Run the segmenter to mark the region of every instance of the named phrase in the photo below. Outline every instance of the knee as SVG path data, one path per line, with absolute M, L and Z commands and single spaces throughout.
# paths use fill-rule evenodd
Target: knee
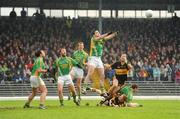
M 47 88 L 45 88 L 44 93 L 47 94 L 48 93 Z
M 58 89 L 58 93 L 61 94 L 62 94 L 63 90 L 62 92 L 62 89 Z
M 32 95 L 33 97 L 36 96 L 37 93 L 36 92 L 32 92 Z

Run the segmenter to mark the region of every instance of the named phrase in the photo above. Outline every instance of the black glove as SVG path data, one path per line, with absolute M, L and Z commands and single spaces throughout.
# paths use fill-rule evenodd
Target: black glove
M 110 33 L 109 31 L 107 35 L 109 35 L 113 33 L 112 30 Z

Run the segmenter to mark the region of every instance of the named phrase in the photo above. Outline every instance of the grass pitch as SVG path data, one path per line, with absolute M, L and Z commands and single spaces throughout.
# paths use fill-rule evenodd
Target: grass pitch
M 95 100 L 84 100 L 81 102 L 81 106 L 76 106 L 72 101 L 66 101 L 64 102 L 65 106 L 63 107 L 59 107 L 59 103 L 58 100 L 47 100 L 46 103 L 47 108 L 46 110 L 42 110 L 38 109 L 39 104 L 37 103 L 40 101 L 33 101 L 31 105 L 34 108 L 24 109 L 22 108 L 24 104 L 25 101 L 0 101 L 0 119 L 180 119 L 180 100 L 137 100 L 138 103 L 143 104 L 143 107 L 133 108 L 123 107 L 125 108 L 104 107 L 98 107 L 95 105 L 99 102 Z M 86 105 L 86 103 L 89 103 L 89 106 Z

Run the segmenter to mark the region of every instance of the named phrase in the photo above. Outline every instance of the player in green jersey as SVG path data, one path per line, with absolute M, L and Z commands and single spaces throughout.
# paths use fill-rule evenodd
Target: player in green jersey
M 57 59 L 56 60 L 54 64 L 53 68 L 57 68 L 58 74 L 58 92 L 60 104 L 60 106 L 63 106 L 64 105 L 63 100 L 63 86 L 66 85 L 67 85 L 71 92 L 72 92 L 73 100 L 76 105 L 79 105 L 79 103 L 76 99 L 76 93 L 74 85 L 72 81 L 72 79 L 70 75 L 70 71 L 73 66 L 77 66 L 80 67 L 76 61 L 71 58 L 66 56 L 66 50 L 65 48 L 61 48 L 60 51 L 60 57 Z
M 90 55 L 88 59 L 88 72 L 86 77 L 85 78 L 83 90 L 85 93 L 86 91 L 87 84 L 90 79 L 90 78 L 94 72 L 95 68 L 99 69 L 98 70 L 99 75 L 100 79 L 100 85 L 101 89 L 104 93 L 105 89 L 104 91 L 104 77 L 105 79 L 104 71 L 104 67 L 102 62 L 101 59 L 103 52 L 103 48 L 104 44 L 107 40 L 111 39 L 117 35 L 119 33 L 117 32 L 112 33 L 112 32 L 101 35 L 99 32 L 100 31 L 95 31 L 93 37 L 91 39 L 90 51 Z
M 126 85 L 122 86 L 118 93 L 122 95 L 125 95 L 127 98 L 126 102 L 126 106 L 131 107 L 142 107 L 142 105 L 137 103 L 134 103 L 132 102 L 133 98 L 133 94 L 137 92 L 138 90 L 138 85 L 134 84 L 130 85 Z
M 78 64 L 83 68 L 80 68 L 76 66 L 73 67 L 70 73 L 72 78 L 72 79 L 76 79 L 76 82 L 78 97 L 79 102 L 81 99 L 81 82 L 84 75 L 84 71 L 83 70 L 85 66 L 87 61 L 88 55 L 84 50 L 84 44 L 83 42 L 79 42 L 78 45 L 78 50 L 76 50 L 73 54 L 72 58 L 77 62 L 78 62 Z
M 45 57 L 45 54 L 43 50 L 40 50 L 36 52 L 36 56 L 37 58 L 34 63 L 31 74 L 30 81 L 32 89 L 32 93 L 29 95 L 28 99 L 29 100 L 25 103 L 24 108 L 29 108 L 30 106 L 30 104 L 33 99 L 37 93 L 37 91 L 38 89 L 41 93 L 40 100 L 40 104 L 39 108 L 41 109 L 45 109 L 45 108 L 44 104 L 47 93 L 47 89 L 44 82 L 41 78 L 42 73 L 46 73 L 48 71 L 45 68 L 45 63 L 44 65 L 43 57 Z

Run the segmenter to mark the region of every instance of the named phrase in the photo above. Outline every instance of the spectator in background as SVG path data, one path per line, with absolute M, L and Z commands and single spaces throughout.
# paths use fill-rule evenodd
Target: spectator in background
M 24 7 L 23 6 L 21 13 L 21 17 L 24 18 L 25 18 L 27 14 L 25 10 L 24 11 Z
M 21 76 L 22 69 L 31 59 L 32 65 L 34 60 L 34 52 L 39 48 L 48 48 L 47 57 L 46 55 L 45 62 L 46 64 L 51 67 L 52 63 L 58 55 L 56 51 L 58 47 L 64 46 L 68 48 L 68 55 L 72 54 L 75 43 L 81 40 L 85 41 L 86 50 L 90 50 L 88 49 L 90 42 L 89 43 L 90 34 L 97 28 L 98 24 L 98 20 L 93 18 L 87 18 L 71 19 L 71 28 L 67 28 L 66 22 L 66 18 L 46 18 L 40 22 L 31 18 L 24 19 L 18 18 L 14 21 L 8 19 L 10 18 L 1 18 L 0 25 L 0 64 L 2 65 L 6 63 L 12 77 L 19 71 Z M 138 74 L 143 66 L 150 76 L 148 80 L 153 77 L 152 64 L 157 63 L 159 68 L 163 63 L 165 72 L 165 77 L 169 76 L 169 80 L 174 79 L 176 69 L 176 65 L 180 58 L 179 51 L 180 53 L 180 48 L 178 45 L 178 41 L 180 37 L 180 28 L 179 30 L 180 22 L 180 18 L 175 22 L 171 19 L 112 19 L 105 18 L 103 21 L 103 25 L 106 24 L 106 27 L 103 32 L 116 31 L 120 31 L 120 36 L 111 41 L 105 43 L 104 53 L 102 59 L 104 63 L 108 63 L 115 62 L 117 57 L 123 52 L 127 50 L 128 60 L 132 63 L 134 68 L 133 75 L 133 80 L 139 80 Z M 168 62 L 171 68 L 165 67 Z M 160 80 L 166 81 L 164 78 Z M 11 70 L 14 70 L 13 74 Z
M 14 20 L 17 16 L 16 12 L 14 10 L 14 6 L 13 8 L 9 15 L 11 19 L 12 17 Z
M 167 73 L 167 77 L 168 81 L 172 81 L 172 70 L 169 64 L 166 64 L 167 71 L 166 69 Z
M 157 64 L 154 64 L 153 69 L 153 75 L 154 81 L 160 81 L 160 73 L 161 73 L 159 68 Z
M 175 73 L 175 83 L 180 84 L 180 67 Z

